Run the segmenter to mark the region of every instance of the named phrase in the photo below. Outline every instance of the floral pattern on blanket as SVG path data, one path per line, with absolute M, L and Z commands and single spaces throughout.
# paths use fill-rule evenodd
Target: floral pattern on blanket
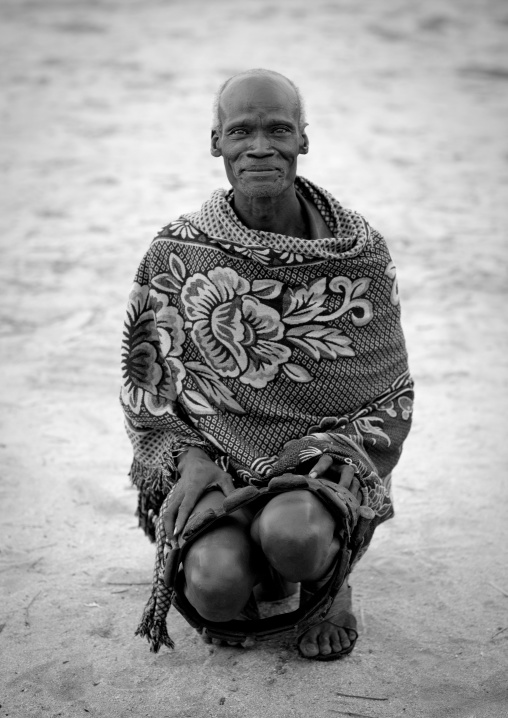
M 358 328 L 368 324 L 373 316 L 372 302 L 365 297 L 371 281 L 368 277 L 352 280 L 345 276 L 319 277 L 309 283 L 291 287 L 274 279 L 248 280 L 230 267 L 217 266 L 206 273 L 197 272 L 189 276 L 182 259 L 171 252 L 167 271 L 154 277 L 150 286 L 135 284 L 130 296 L 122 347 L 123 401 L 138 415 L 143 404 L 152 415 L 174 414 L 177 398 L 191 415 L 215 414 L 218 409 L 240 414 L 245 412 L 222 379 L 233 378 L 257 390 L 264 388 L 282 372 L 292 382 L 309 383 L 314 379 L 308 368 L 295 361 L 295 350 L 299 350 L 315 362 L 355 356 L 353 341 L 343 331 L 329 323 L 342 317 Z M 204 362 L 184 360 L 184 344 L 191 341 L 198 350 Z M 189 377 L 197 387 L 199 391 L 189 388 Z

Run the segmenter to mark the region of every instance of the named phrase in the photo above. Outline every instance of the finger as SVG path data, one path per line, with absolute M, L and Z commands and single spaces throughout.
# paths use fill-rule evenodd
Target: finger
M 345 464 L 340 469 L 340 477 L 339 486 L 343 486 L 345 488 L 349 489 L 354 478 L 355 472 L 355 468 L 349 464 Z
M 218 482 L 225 496 L 227 496 L 233 492 L 235 488 L 232 478 L 229 474 L 225 473 L 219 482 Z
M 180 502 L 177 497 L 172 497 L 163 515 L 163 523 L 167 538 L 170 539 L 174 536 L 175 523 L 176 517 L 180 506 Z
M 173 537 L 177 536 L 185 525 L 201 494 L 194 493 L 187 493 L 184 498 L 179 507 L 173 533 Z
M 360 498 L 361 490 L 361 485 L 358 478 L 355 477 L 349 489 L 352 494 L 358 499 Z
M 332 456 L 328 454 L 323 454 L 315 465 L 309 473 L 309 478 L 316 478 L 316 477 L 324 474 L 331 466 L 333 462 Z

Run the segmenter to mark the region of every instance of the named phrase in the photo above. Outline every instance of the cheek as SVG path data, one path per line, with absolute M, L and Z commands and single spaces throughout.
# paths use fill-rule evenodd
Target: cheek
M 230 182 L 233 182 L 233 180 L 236 180 L 236 175 L 234 169 L 234 161 L 226 157 L 223 157 L 225 172 L 227 177 Z
M 235 164 L 236 158 L 230 156 L 226 156 L 222 159 L 224 159 L 224 163 L 226 170 L 231 170 L 233 169 Z
M 293 163 L 297 160 L 299 153 L 299 146 L 291 144 L 290 146 L 284 145 L 275 148 L 279 153 L 283 157 L 289 162 Z
M 235 161 L 242 153 L 246 148 L 243 143 L 238 142 L 234 143 L 228 142 L 223 145 L 222 150 L 222 155 L 230 161 Z
M 227 173 L 236 175 L 236 167 L 241 163 L 244 156 L 244 152 L 236 146 L 234 148 L 230 148 L 225 152 L 223 154 L 224 165 Z

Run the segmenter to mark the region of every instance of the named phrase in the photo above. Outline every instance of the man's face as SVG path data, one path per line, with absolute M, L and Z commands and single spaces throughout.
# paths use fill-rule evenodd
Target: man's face
M 248 76 L 235 79 L 227 86 L 222 95 L 219 110 L 219 115 L 222 127 L 220 133 L 213 130 L 211 151 L 214 156 L 223 156 L 227 176 L 235 191 L 249 197 L 277 197 L 292 185 L 295 181 L 298 154 L 307 152 L 308 139 L 299 128 L 299 109 L 295 91 L 283 78 L 271 77 Z

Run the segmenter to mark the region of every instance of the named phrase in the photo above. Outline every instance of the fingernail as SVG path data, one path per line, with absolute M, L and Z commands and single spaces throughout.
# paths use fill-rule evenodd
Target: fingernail
M 175 535 L 179 533 L 179 528 L 176 524 L 173 532 L 173 536 L 177 536 Z
M 317 474 L 317 472 L 316 471 L 313 471 L 309 472 L 309 477 L 312 478 L 316 478 Z

